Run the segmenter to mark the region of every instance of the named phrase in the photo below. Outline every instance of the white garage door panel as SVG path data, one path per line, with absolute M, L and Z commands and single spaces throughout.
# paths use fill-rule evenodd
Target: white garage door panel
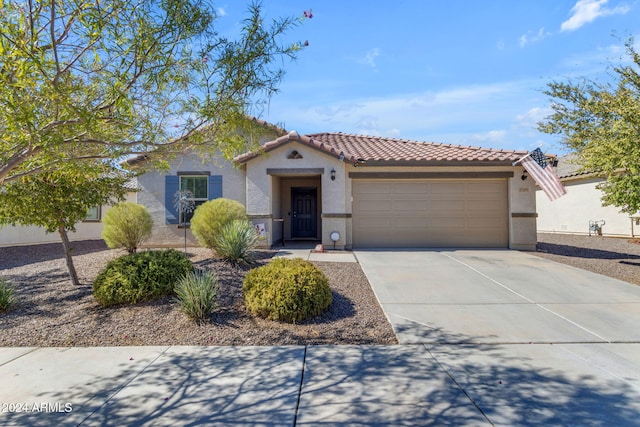
M 475 180 L 353 180 L 353 247 L 508 247 L 508 216 L 507 179 Z

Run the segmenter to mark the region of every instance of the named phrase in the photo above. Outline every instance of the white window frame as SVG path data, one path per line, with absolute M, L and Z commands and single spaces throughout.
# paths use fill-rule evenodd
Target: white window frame
M 100 222 L 101 220 L 101 206 L 96 206 L 92 207 L 87 210 L 87 214 L 83 222 Z M 94 213 L 95 211 L 95 215 L 91 215 Z
M 197 178 L 201 178 L 205 179 L 206 185 L 206 197 L 202 198 L 203 197 L 194 197 L 189 199 L 192 200 L 196 203 L 196 208 L 198 204 L 201 204 L 207 201 L 210 193 L 209 182 L 209 175 L 199 174 L 179 174 L 179 187 L 180 191 L 184 191 L 181 189 L 183 188 L 182 183 L 184 178 L 189 179 Z M 178 216 L 179 224 L 181 225 L 185 223 L 183 220 L 183 213 L 181 210 L 178 212 Z M 190 216 L 194 215 L 191 211 Z

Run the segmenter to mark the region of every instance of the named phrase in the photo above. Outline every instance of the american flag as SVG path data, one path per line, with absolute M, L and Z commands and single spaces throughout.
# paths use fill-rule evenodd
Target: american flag
M 566 191 L 552 167 L 547 161 L 546 157 L 539 147 L 537 148 L 521 160 L 521 164 L 545 193 L 551 201 L 555 200 L 566 194 Z

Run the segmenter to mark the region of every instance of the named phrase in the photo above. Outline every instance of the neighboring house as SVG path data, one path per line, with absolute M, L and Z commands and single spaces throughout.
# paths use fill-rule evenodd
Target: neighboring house
M 0 247 L 7 246 L 16 246 L 49 243 L 58 243 L 62 241 L 58 232 L 47 233 L 44 228 L 35 226 L 0 226 Z M 102 222 L 102 218 L 111 205 L 102 205 L 90 209 L 85 220 L 80 223 L 76 224 L 76 232 L 68 232 L 68 236 L 71 241 L 89 240 L 102 239 L 101 235 L 103 227 Z M 128 188 L 132 191 L 126 195 L 126 201 L 136 202 L 136 197 L 134 183 L 133 181 L 128 184 Z
M 320 241 L 328 248 L 409 247 L 490 247 L 534 250 L 536 243 L 535 185 L 531 180 L 521 181 L 522 167 L 511 165 L 527 153 L 336 133 L 324 133 L 305 136 L 291 131 L 263 144 L 262 151 L 240 155 L 231 163 L 221 159 L 205 164 L 196 156 L 182 156 L 173 162 L 168 172 L 148 172 L 138 177 L 137 202 L 147 207 L 154 218 L 153 244 L 178 245 L 184 235 L 180 213 L 173 207 L 177 190 L 188 188 L 194 191 L 197 203 L 221 197 L 237 200 L 246 206 L 249 217 L 263 233 L 265 244 L 272 245 L 294 240 Z
M 580 166 L 576 164 L 573 156 L 569 155 L 559 158 L 556 172 L 567 191 L 566 195 L 552 202 L 545 195 L 539 188 L 536 192 L 536 200 L 538 216 L 538 231 L 549 233 L 584 234 L 633 237 L 640 234 L 640 217 L 631 217 L 627 214 L 621 213 L 619 208 L 612 206 L 603 206 L 601 200 L 603 193 L 595 187 L 606 180 L 592 173 L 580 171 Z

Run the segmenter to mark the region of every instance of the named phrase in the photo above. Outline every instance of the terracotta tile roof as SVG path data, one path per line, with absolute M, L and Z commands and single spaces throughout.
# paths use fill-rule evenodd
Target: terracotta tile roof
M 307 135 L 301 135 L 293 131 L 263 145 L 263 151 L 268 152 L 289 142 L 294 141 L 318 149 L 336 157 L 344 156 L 344 160 L 352 163 L 375 164 L 445 164 L 474 162 L 495 163 L 510 163 L 518 160 L 524 156 L 526 152 L 490 149 L 476 147 L 434 143 L 372 136 L 367 136 L 339 133 L 322 133 Z M 253 152 L 238 156 L 235 160 L 240 163 L 244 163 L 260 154 Z
M 594 175 L 593 171 L 583 170 L 582 168 L 578 163 L 577 156 L 573 154 L 569 154 L 558 158 L 558 163 L 556 173 L 561 180 L 570 179 L 574 179 L 578 177 L 586 177 Z

